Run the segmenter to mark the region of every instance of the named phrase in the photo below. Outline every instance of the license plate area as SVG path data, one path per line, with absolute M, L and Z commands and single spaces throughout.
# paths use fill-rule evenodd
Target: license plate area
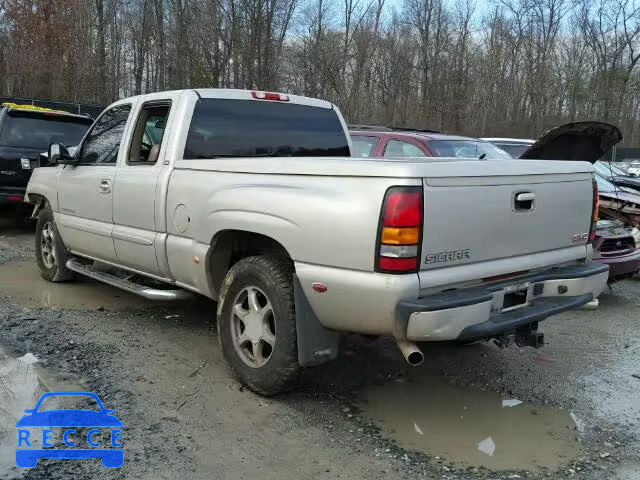
M 494 294 L 493 307 L 493 311 L 506 312 L 518 309 L 529 305 L 532 295 L 532 287 L 531 283 L 527 282 L 522 284 L 508 286 Z
M 512 309 L 516 307 L 524 306 L 527 302 L 527 291 L 525 290 L 509 293 L 505 293 L 503 301 L 503 311 Z

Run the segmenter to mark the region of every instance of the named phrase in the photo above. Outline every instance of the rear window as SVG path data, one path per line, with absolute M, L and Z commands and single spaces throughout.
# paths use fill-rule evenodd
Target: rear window
M 609 163 L 606 163 L 602 161 L 598 161 L 594 163 L 595 170 L 601 175 L 606 178 L 614 176 L 627 176 L 626 173 L 616 166 Z
M 595 178 L 597 183 L 598 191 L 600 192 L 609 193 L 614 192 L 617 190 L 614 184 L 607 180 L 603 177 L 597 174 L 596 173 Z
M 18 147 L 38 149 L 46 151 L 51 143 L 59 143 L 69 146 L 78 145 L 86 132 L 93 122 L 90 118 L 87 119 L 54 114 L 46 114 L 30 112 L 10 111 L 5 118 L 0 135 L 0 145 L 11 147 Z
M 488 142 L 471 140 L 434 140 L 429 142 L 429 147 L 440 157 L 473 158 L 480 158 L 483 154 L 485 159 L 489 160 L 502 159 L 512 159 L 510 155 Z
M 188 134 L 184 155 L 184 159 L 207 159 L 219 157 L 286 156 L 350 156 L 348 142 L 341 123 L 335 112 L 331 109 L 279 102 L 219 99 L 200 99 L 196 105 Z

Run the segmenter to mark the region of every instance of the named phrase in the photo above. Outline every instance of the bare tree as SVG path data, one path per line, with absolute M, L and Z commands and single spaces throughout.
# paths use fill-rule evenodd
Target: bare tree
M 565 121 L 593 118 L 618 123 L 630 144 L 640 140 L 640 0 L 501 0 L 490 10 L 476 8 L 474 0 L 404 0 L 400 5 L 378 0 L 92 0 L 3 0 L 0 6 L 0 88 L 3 95 L 44 97 L 49 99 L 105 103 L 122 96 L 171 88 L 206 87 L 255 88 L 286 91 L 325 98 L 338 104 L 349 121 L 431 128 L 474 135 L 502 135 L 536 137 L 544 130 Z

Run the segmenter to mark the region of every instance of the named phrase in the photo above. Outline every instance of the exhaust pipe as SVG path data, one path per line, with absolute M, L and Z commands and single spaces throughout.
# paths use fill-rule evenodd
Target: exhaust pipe
M 418 366 L 422 364 L 424 360 L 424 355 L 415 343 L 404 340 L 396 340 L 397 345 L 404 357 L 407 362 L 408 363 L 413 366 Z

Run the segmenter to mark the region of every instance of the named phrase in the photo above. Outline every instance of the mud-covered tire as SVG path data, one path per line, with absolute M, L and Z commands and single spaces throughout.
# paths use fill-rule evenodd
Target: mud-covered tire
M 301 370 L 298 360 L 293 281 L 293 267 L 290 260 L 283 257 L 273 256 L 255 256 L 242 259 L 231 268 L 224 279 L 219 298 L 217 320 L 219 341 L 225 358 L 238 380 L 256 393 L 267 396 L 278 394 L 291 389 L 295 384 Z M 271 306 L 274 326 L 271 326 L 271 319 L 263 320 L 269 340 L 274 342 L 268 358 L 264 364 L 264 356 L 253 355 L 257 347 L 253 341 L 245 339 L 243 343 L 238 340 L 253 331 L 255 340 L 255 329 L 245 322 L 252 310 L 248 298 L 251 292 L 257 292 L 257 303 L 261 308 L 256 308 L 256 315 Z M 242 299 L 246 294 L 246 308 Z M 267 346 L 262 343 L 261 353 Z M 274 339 L 269 335 L 274 331 Z
M 40 210 L 36 226 L 35 243 L 36 260 L 41 276 L 46 280 L 52 282 L 61 282 L 70 280 L 74 277 L 74 273 L 66 267 L 66 263 L 69 258 L 69 254 L 61 239 L 56 226 L 52 210 L 48 206 Z

